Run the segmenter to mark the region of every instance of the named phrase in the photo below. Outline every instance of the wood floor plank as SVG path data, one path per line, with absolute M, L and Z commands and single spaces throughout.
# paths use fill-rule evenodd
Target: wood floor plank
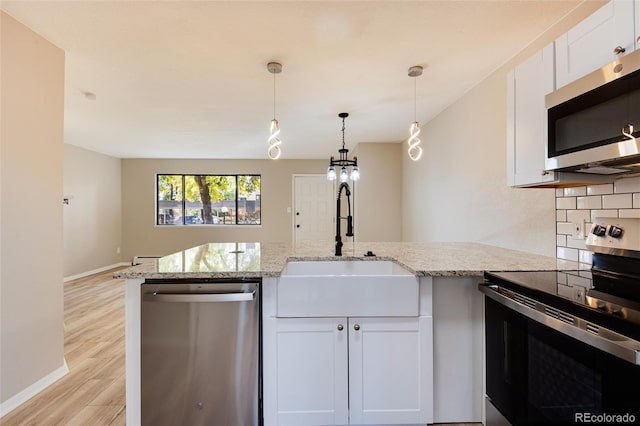
M 124 300 L 124 280 L 111 279 L 115 269 L 64 284 L 64 301 L 65 359 L 70 370 L 68 374 L 31 399 L 0 419 L 2 426 L 30 426 L 76 424 L 96 426 L 107 425 L 125 425 Z
M 72 418 L 68 421 L 64 423 L 65 425 L 82 426 L 92 425 L 93 426 L 106 426 L 112 424 L 116 419 L 120 413 L 124 411 L 124 406 L 108 405 L 90 405 L 83 408 Z

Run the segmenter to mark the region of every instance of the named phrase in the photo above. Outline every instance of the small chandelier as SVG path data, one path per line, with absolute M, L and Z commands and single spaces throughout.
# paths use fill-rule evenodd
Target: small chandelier
M 353 181 L 357 181 L 360 177 L 359 168 L 357 162 L 357 157 L 354 156 L 352 161 L 348 159 L 348 149 L 345 148 L 345 139 L 344 135 L 345 131 L 345 120 L 350 114 L 342 112 L 338 115 L 342 120 L 342 148 L 338 150 L 339 154 L 339 159 L 336 160 L 333 155 L 330 160 L 330 165 L 327 170 L 327 179 L 331 181 L 336 180 L 337 176 L 337 171 L 336 166 L 339 167 L 339 176 L 341 182 L 346 182 L 349 177 Z M 348 172 L 347 167 L 351 168 L 350 173 Z
M 408 76 L 414 78 L 414 120 L 410 127 L 410 135 L 407 141 L 408 145 L 408 154 L 412 161 L 416 161 L 421 158 L 423 151 L 420 146 L 421 140 L 419 139 L 420 129 L 419 124 L 416 118 L 416 78 L 422 75 L 423 70 L 423 66 L 411 66 L 408 71 Z
M 275 74 L 282 72 L 282 64 L 275 62 L 268 62 L 267 67 L 268 71 L 273 74 L 273 118 L 270 124 L 270 135 L 268 139 L 268 155 L 270 159 L 275 160 L 281 156 L 281 150 L 280 146 L 282 142 L 279 137 L 280 131 L 278 120 L 275 117 Z

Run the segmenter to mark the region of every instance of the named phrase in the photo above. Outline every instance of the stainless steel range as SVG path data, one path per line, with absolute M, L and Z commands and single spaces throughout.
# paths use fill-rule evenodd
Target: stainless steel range
M 640 219 L 598 218 L 587 239 L 587 245 L 594 253 L 591 269 L 563 271 L 490 272 L 485 274 L 485 282 L 478 287 L 485 295 L 486 383 L 487 424 L 560 424 L 605 423 L 632 424 L 640 422 L 640 398 L 631 385 L 640 383 Z

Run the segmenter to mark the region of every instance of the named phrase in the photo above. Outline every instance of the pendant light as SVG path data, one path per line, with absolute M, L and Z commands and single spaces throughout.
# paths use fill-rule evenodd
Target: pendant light
M 353 161 L 348 159 L 348 149 L 345 148 L 345 119 L 350 115 L 347 113 L 341 113 L 337 116 L 342 119 L 342 148 L 338 150 L 339 154 L 339 159 L 336 160 L 333 155 L 330 159 L 330 165 L 327 170 L 327 179 L 331 181 L 335 180 L 338 176 L 336 169 L 337 165 L 339 168 L 339 177 L 341 182 L 346 182 L 349 178 L 353 181 L 357 181 L 360 177 L 359 168 L 357 162 L 357 157 L 353 157 Z M 347 167 L 351 168 L 350 172 L 348 171 Z
M 273 118 L 270 124 L 270 135 L 268 139 L 268 155 L 270 159 L 275 160 L 281 156 L 281 148 L 280 146 L 282 142 L 279 137 L 280 131 L 278 120 L 276 119 L 275 108 L 275 74 L 282 72 L 282 64 L 275 62 L 269 62 L 267 65 L 267 70 L 273 74 Z
M 408 71 L 408 76 L 414 78 L 414 120 L 410 127 L 410 135 L 407 141 L 408 145 L 408 154 L 412 161 L 416 161 L 420 159 L 423 152 L 422 147 L 420 147 L 421 140 L 419 139 L 420 129 L 416 116 L 416 102 L 417 97 L 416 88 L 416 81 L 417 77 L 421 76 L 423 71 L 423 66 L 411 66 Z

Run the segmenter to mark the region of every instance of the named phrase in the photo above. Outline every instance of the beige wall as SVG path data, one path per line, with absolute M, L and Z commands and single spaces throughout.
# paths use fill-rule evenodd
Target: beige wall
M 602 2 L 585 2 L 564 20 L 473 89 L 433 120 L 422 126 L 421 139 L 425 150 L 422 159 L 415 163 L 403 155 L 403 241 L 475 241 L 552 256 L 556 255 L 555 202 L 555 189 L 511 189 L 506 185 L 506 75 L 508 71 L 601 6 Z
M 68 277 L 108 267 L 120 262 L 121 256 L 118 252 L 122 245 L 121 174 L 121 160 L 116 158 L 89 151 L 72 145 L 64 144 L 64 196 L 70 197 L 69 204 L 64 206 L 64 276 Z
M 292 242 L 291 213 L 287 213 L 287 207 L 292 207 L 292 174 L 324 174 L 329 160 L 169 160 L 147 159 L 122 159 L 123 259 L 130 261 L 133 256 L 164 255 L 190 247 L 209 242 L 244 241 L 273 242 Z M 155 227 L 155 184 L 156 174 L 171 174 L 169 173 L 262 174 L 262 226 L 202 226 L 180 227 Z
M 355 238 L 359 241 L 400 241 L 402 237 L 402 163 L 403 145 L 398 143 L 359 143 L 353 153 L 357 156 L 362 178 L 356 183 L 355 200 L 356 209 L 354 218 Z
M 1 239 L 0 306 L 1 331 L 0 350 L 0 398 L 4 410 L 13 396 L 64 366 L 63 351 L 63 216 L 62 210 L 64 82 L 64 52 L 51 44 L 1 11 L 1 164 L 0 197 L 2 202 L 0 219 Z

